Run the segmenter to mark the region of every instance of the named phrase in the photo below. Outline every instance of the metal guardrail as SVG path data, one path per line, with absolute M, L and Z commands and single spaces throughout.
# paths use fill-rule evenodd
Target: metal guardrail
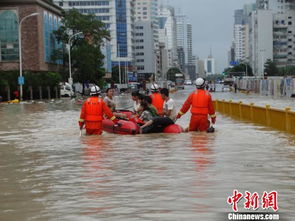
M 292 108 L 285 108 L 285 110 L 275 109 L 277 108 L 271 108 L 270 105 L 266 105 L 265 107 L 255 106 L 254 103 L 249 104 L 245 104 L 241 102 L 237 102 L 221 100 L 215 100 L 214 105 L 217 111 L 223 114 L 228 115 L 236 119 L 243 120 L 270 127 L 278 130 L 287 132 L 295 135 L 295 112 L 290 110 Z

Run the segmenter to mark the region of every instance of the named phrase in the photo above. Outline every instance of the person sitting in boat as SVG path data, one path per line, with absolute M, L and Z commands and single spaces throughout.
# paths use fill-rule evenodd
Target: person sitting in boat
M 132 92 L 131 96 L 133 101 L 134 101 L 133 107 L 133 111 L 136 113 L 138 113 L 140 105 L 139 98 L 140 95 L 138 91 L 133 91 L 135 92 Z
M 159 115 L 163 115 L 163 106 L 164 100 L 162 98 L 160 93 L 159 92 L 159 86 L 157 84 L 153 83 L 152 82 L 151 88 L 152 94 L 150 96 L 152 100 L 152 104 L 155 108 L 156 106 L 157 111 Z
M 116 109 L 116 104 L 113 98 L 114 98 L 114 92 L 113 88 L 108 88 L 106 91 L 106 95 L 104 99 L 104 101 L 112 111 L 115 111 Z
M 150 108 L 147 102 L 143 101 L 140 104 L 139 110 L 141 113 L 139 117 L 140 120 L 145 123 L 148 122 L 153 119 L 153 116 Z
M 101 91 L 99 87 L 97 86 L 92 86 L 90 90 L 90 96 L 84 103 L 81 110 L 79 124 L 80 130 L 82 130 L 84 125 L 85 125 L 87 135 L 101 135 L 102 133 L 102 124 L 103 116 L 104 114 L 116 124 L 118 121 L 116 117 L 115 117 L 110 109 L 100 96 L 101 95 Z
M 159 116 L 158 113 L 157 109 L 152 105 L 152 100 L 150 96 L 146 96 L 145 95 L 144 100 L 148 105 L 153 116 L 153 117 L 157 117 Z
M 104 101 L 107 105 L 113 112 L 114 115 L 118 118 L 125 119 L 127 118 L 125 114 L 119 113 L 114 112 L 116 111 L 116 104 L 113 98 L 114 96 L 114 92 L 113 88 L 108 88 L 106 91 L 106 95 L 104 99 Z
M 141 127 L 141 133 L 158 133 L 163 132 L 164 128 L 172 124 L 174 124 L 174 122 L 176 118 L 176 111 L 174 101 L 173 99 L 169 97 L 169 91 L 167 88 L 163 88 L 160 92 L 163 100 L 164 100 L 163 109 L 163 117 L 156 117 L 151 120 L 147 122 L 142 126 Z

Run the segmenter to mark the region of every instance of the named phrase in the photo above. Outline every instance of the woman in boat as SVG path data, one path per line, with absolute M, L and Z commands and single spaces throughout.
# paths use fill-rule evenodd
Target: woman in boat
M 157 117 L 159 116 L 158 113 L 157 109 L 152 105 L 152 98 L 150 96 L 146 96 L 145 95 L 144 100 L 148 105 L 150 109 L 151 114 L 152 112 L 153 117 Z
M 141 113 L 139 117 L 139 119 L 145 123 L 148 122 L 153 119 L 153 114 L 152 116 L 151 110 L 147 102 L 143 101 L 140 103 L 139 110 Z
M 113 88 L 108 88 L 106 91 L 106 95 L 104 99 L 104 101 L 113 112 L 114 110 L 115 112 L 116 106 L 115 102 L 113 98 L 114 96 L 114 92 Z
M 114 89 L 112 88 L 108 88 L 106 91 L 106 95 L 104 99 L 104 101 L 107 105 L 112 111 L 114 115 L 115 116 L 120 119 L 121 117 L 121 119 L 125 119 L 127 118 L 125 114 L 116 112 L 115 113 L 116 109 L 116 104 L 113 98 L 114 98 Z
M 138 91 L 133 91 L 135 92 L 132 92 L 131 96 L 133 101 L 134 101 L 133 107 L 133 111 L 136 113 L 138 113 L 140 105 L 139 97 L 140 95 Z

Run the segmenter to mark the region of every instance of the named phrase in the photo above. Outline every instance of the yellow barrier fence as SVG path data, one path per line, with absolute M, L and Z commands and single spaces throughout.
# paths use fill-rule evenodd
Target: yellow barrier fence
M 295 112 L 291 111 L 291 109 L 287 108 L 283 110 L 272 108 L 268 105 L 264 107 L 256 106 L 253 103 L 249 104 L 245 104 L 241 102 L 225 101 L 226 100 L 219 101 L 221 100 L 215 100 L 214 105 L 217 111 L 223 114 L 225 114 L 237 119 L 249 121 L 258 124 L 274 128 L 275 129 L 288 132 L 289 133 L 295 134 Z

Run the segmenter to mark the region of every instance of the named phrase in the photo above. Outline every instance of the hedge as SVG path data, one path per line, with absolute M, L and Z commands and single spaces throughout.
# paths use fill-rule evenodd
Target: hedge
M 43 89 L 44 89 L 49 86 L 52 91 L 55 86 L 59 86 L 58 85 L 62 78 L 60 74 L 55 72 L 46 72 L 42 71 L 44 72 L 24 72 L 25 83 L 23 87 L 24 93 L 24 99 L 28 99 L 26 92 L 31 87 L 36 91 L 40 85 Z M 18 90 L 18 83 L 19 71 L 0 71 L 0 94 L 4 99 L 5 101 L 5 97 L 7 100 L 7 91 L 6 89 L 8 85 L 10 88 L 11 93 L 16 90 Z

